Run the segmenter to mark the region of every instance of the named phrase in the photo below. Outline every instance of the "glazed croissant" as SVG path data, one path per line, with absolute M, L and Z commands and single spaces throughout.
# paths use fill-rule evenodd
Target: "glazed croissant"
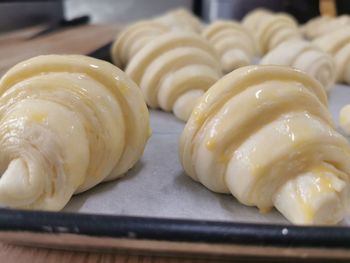
M 346 15 L 340 15 L 342 16 L 335 17 L 325 16 L 321 16 L 311 19 L 304 25 L 300 28 L 301 31 L 304 36 L 309 39 L 312 39 L 323 36 L 332 32 L 339 29 L 344 26 L 350 25 L 350 16 Z
M 136 53 L 145 45 L 156 37 L 166 32 L 170 31 L 170 28 L 156 21 L 147 20 L 145 21 L 138 22 L 127 27 L 120 33 L 117 39 L 113 44 L 111 50 L 111 54 L 112 60 L 114 64 L 121 68 L 125 68 L 125 67 Z
M 99 183 L 120 177 L 138 161 L 142 154 L 149 135 L 149 114 L 139 89 L 123 72 L 111 64 L 93 58 L 77 55 L 48 55 L 33 58 L 18 64 L 8 71 L 0 81 L 0 170 L 2 174 L 0 181 L 0 203 L 13 207 L 31 209 L 60 210 L 65 206 L 74 193 L 85 191 Z
M 240 67 L 245 66 L 250 64 L 256 52 L 255 49 L 255 43 L 253 37 L 248 30 L 238 23 L 230 21 L 217 21 L 208 26 L 203 32 L 203 36 L 212 44 L 214 48 L 220 56 L 220 60 L 224 73 L 228 73 Z
M 260 63 L 263 64 L 269 64 L 291 66 L 301 70 L 313 77 L 321 83 L 327 92 L 330 90 L 335 81 L 335 72 L 333 58 L 325 52 L 316 46 L 311 43 L 304 40 L 299 39 L 297 40 L 292 40 L 284 42 L 263 57 Z
M 350 148 L 345 138 L 334 130 L 330 114 L 327 109 L 327 97 L 320 84 L 303 73 L 287 67 L 275 66 L 248 66 L 233 71 L 214 84 L 202 97 L 194 109 L 181 137 L 179 154 L 183 166 L 187 174 L 213 191 L 223 193 L 231 193 L 243 204 L 257 207 L 263 212 L 274 206 L 290 221 L 297 224 L 335 224 L 343 218 L 347 207 L 350 167 Z
M 202 37 L 190 32 L 169 32 L 158 37 L 143 47 L 131 60 L 126 69 L 126 73 L 140 86 L 147 104 L 152 108 L 160 108 L 166 111 L 173 111 L 176 116 L 180 119 L 186 121 L 190 114 L 194 105 L 199 97 L 216 81 L 221 77 L 221 68 L 215 52 L 207 41 Z
M 173 29 L 182 30 L 199 33 L 203 30 L 203 26 L 200 20 L 194 15 L 186 9 L 182 8 L 178 8 L 158 17 L 154 19 L 155 21 Z
M 258 9 L 246 15 L 242 22 L 244 26 L 250 30 L 255 36 L 256 41 L 260 53 L 263 54 L 274 48 L 284 41 L 294 39 L 301 38 L 297 23 L 293 17 L 285 13 L 278 13 L 274 14 L 266 11 Z
M 335 62 L 336 74 L 336 80 L 339 82 L 344 82 L 350 84 L 350 25 L 323 36 L 315 39 L 313 43 L 318 46 L 325 51 L 331 54 Z

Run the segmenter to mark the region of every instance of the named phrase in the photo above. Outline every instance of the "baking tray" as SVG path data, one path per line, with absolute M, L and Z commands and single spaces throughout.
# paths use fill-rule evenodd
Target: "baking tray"
M 340 225 L 332 227 L 311 227 L 291 225 L 275 210 L 265 214 L 260 214 L 256 208 L 241 205 L 230 195 L 214 194 L 184 174 L 178 159 L 178 140 L 184 125 L 171 114 L 151 110 L 151 125 L 153 132 L 142 158 L 134 168 L 129 171 L 127 175 L 119 180 L 101 184 L 94 188 L 73 198 L 62 212 L 25 211 L 10 209 L 0 209 L 0 240 L 12 243 L 45 247 L 57 247 L 67 249 L 85 249 L 131 251 L 135 253 L 153 253 L 189 256 L 225 258 L 229 257 L 308 258 L 350 259 L 350 218 L 346 218 Z M 336 121 L 338 112 L 342 106 L 350 102 L 350 87 L 343 85 L 337 85 L 330 95 L 330 109 Z M 109 44 L 91 54 L 96 57 L 108 60 Z

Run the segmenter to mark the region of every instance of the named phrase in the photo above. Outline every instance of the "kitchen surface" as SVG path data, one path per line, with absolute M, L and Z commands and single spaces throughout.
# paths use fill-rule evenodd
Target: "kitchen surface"
M 0 0 L 0 262 L 137 262 L 348 262 L 350 258 L 350 88 L 350 4 L 344 0 L 312 0 L 302 1 L 280 0 L 178 0 L 170 1 L 148 0 L 36 0 L 18 1 Z

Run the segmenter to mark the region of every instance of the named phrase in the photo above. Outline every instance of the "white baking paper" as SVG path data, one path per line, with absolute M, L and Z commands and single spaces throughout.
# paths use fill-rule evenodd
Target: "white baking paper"
M 169 113 L 151 110 L 151 125 L 153 134 L 148 143 L 141 161 L 124 177 L 115 181 L 101 184 L 86 192 L 75 196 L 64 209 L 64 211 L 84 213 L 119 215 L 171 218 L 194 219 L 239 222 L 272 223 L 281 223 L 288 224 L 287 220 L 275 210 L 264 214 L 259 213 L 258 209 L 239 204 L 233 196 L 213 193 L 200 184 L 185 175 L 178 158 L 178 143 L 184 124 Z M 350 102 L 350 87 L 343 85 L 337 85 L 330 94 L 330 109 L 334 117 L 335 122 L 338 123 L 338 115 L 341 107 Z M 341 223 L 348 225 L 350 218 Z

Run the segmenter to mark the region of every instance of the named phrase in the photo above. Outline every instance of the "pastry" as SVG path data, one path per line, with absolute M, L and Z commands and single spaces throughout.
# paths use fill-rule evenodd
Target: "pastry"
M 350 104 L 349 104 L 345 106 L 341 109 L 339 116 L 339 122 L 340 126 L 345 133 L 346 135 L 350 135 Z
M 184 30 L 192 32 L 200 33 L 202 30 L 203 26 L 200 20 L 188 10 L 183 8 L 178 8 L 158 17 L 157 16 L 154 20 L 168 27 L 170 27 L 177 30 Z
M 312 42 L 323 50 L 331 54 L 335 62 L 336 78 L 337 82 L 344 82 L 350 85 L 350 25 L 341 28 L 333 32 L 323 36 L 316 39 Z
M 252 32 L 253 33 L 256 31 L 259 26 L 259 25 L 264 18 L 265 17 L 272 14 L 273 13 L 268 10 L 263 8 L 257 8 L 253 10 L 245 15 L 242 21 L 242 25 Z
M 125 67 L 134 55 L 147 43 L 156 37 L 162 34 L 171 30 L 169 27 L 157 22 L 149 20 L 138 22 L 127 27 L 119 34 L 117 39 L 113 44 L 111 50 L 111 57 L 114 64 L 121 68 L 125 68 Z
M 325 16 L 320 16 L 309 20 L 305 25 L 301 26 L 300 30 L 305 37 L 309 39 L 312 39 L 323 36 L 336 30 L 337 30 L 342 27 L 348 25 L 350 25 L 350 16 L 346 15 L 342 15 L 342 16 L 335 17 Z
M 224 73 L 228 73 L 240 67 L 245 66 L 250 64 L 256 52 L 255 49 L 255 43 L 253 37 L 247 29 L 240 24 L 236 22 L 228 21 L 217 21 L 208 26 L 203 32 L 203 36 L 212 44 L 214 48 L 220 56 L 220 60 Z
M 278 13 L 274 14 L 263 10 L 258 10 L 247 14 L 242 23 L 246 27 L 254 34 L 257 45 L 261 54 L 265 54 L 270 50 L 274 48 L 284 41 L 294 39 L 301 38 L 297 23 L 293 17 L 285 13 Z
M 199 35 L 189 32 L 181 32 L 177 31 L 163 34 L 144 46 L 131 60 L 126 69 L 126 73 L 140 86 L 147 104 L 152 108 L 160 108 L 166 111 L 173 111 L 177 118 L 186 121 L 190 114 L 194 105 L 199 97 L 216 81 L 221 77 L 221 68 L 216 53 L 207 41 Z
M 313 77 L 321 83 L 327 92 L 330 90 L 335 81 L 335 72 L 333 58 L 328 54 L 316 46 L 309 42 L 304 40 L 299 39 L 297 40 L 292 40 L 284 42 L 268 53 L 263 57 L 260 63 L 263 64 L 269 64 L 291 66 L 295 68 L 303 71 L 309 75 Z
M 139 89 L 123 72 L 111 64 L 97 59 L 78 55 L 46 55 L 33 58 L 18 64 L 11 69 L 1 78 L 0 85 L 0 169 L 2 175 L 0 179 L 0 203 L 7 206 L 28 209 L 59 210 L 63 208 L 74 194 L 84 191 L 103 181 L 111 180 L 122 176 L 138 161 L 142 154 L 149 135 L 149 114 Z
M 179 152 L 180 160 L 187 174 L 211 190 L 220 193 L 232 193 L 242 204 L 258 207 L 263 213 L 275 206 L 290 222 L 297 224 L 335 224 L 343 219 L 348 203 L 350 164 L 350 148 L 345 138 L 335 131 L 330 114 L 327 108 L 327 96 L 319 82 L 301 72 L 288 67 L 259 65 L 240 68 L 226 75 L 213 85 L 201 98 L 194 109 L 182 133 Z

